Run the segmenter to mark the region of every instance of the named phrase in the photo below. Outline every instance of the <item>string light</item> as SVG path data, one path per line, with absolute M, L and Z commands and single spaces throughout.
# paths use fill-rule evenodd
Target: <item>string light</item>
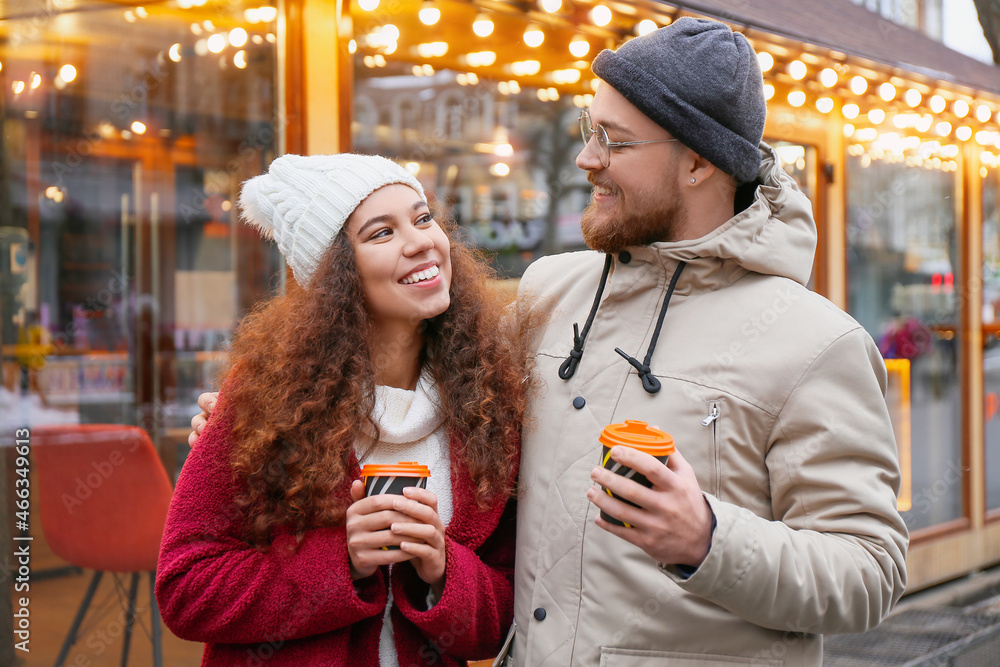
M 881 99 L 887 102 L 893 100 L 896 96 L 897 91 L 894 85 L 888 82 L 883 82 L 879 88 L 879 95 Z
M 922 97 L 921 93 L 918 90 L 910 88 L 912 89 L 907 90 L 904 96 L 904 101 L 911 107 L 917 107 L 921 103 Z
M 983 123 L 988 122 L 992 115 L 992 112 L 990 108 L 985 105 L 981 104 L 977 106 L 975 114 L 977 119 L 978 120 Z
M 852 78 L 850 84 L 850 88 L 855 95 L 862 95 L 868 90 L 868 81 L 863 77 L 859 75 Z
M 775 93 L 775 89 L 773 85 L 769 84 L 764 84 L 763 88 L 764 92 L 765 99 L 768 100 L 772 99 Z
M 181 47 L 180 43 L 175 43 L 169 48 L 168 52 L 168 56 L 172 62 L 179 62 L 182 60 Z
M 590 15 L 591 19 L 595 25 L 602 27 L 608 25 L 611 21 L 613 16 L 611 10 L 607 7 L 603 5 L 597 5 L 591 10 Z
M 441 12 L 439 8 L 433 6 L 432 0 L 425 0 L 421 8 L 418 13 L 418 17 L 422 24 L 429 26 L 434 25 L 440 20 Z
M 757 55 L 759 65 L 762 72 L 770 71 L 774 65 L 774 58 L 768 51 L 760 51 Z
M 884 110 L 880 109 L 873 109 L 868 112 L 867 116 L 870 122 L 876 125 L 882 123 L 885 119 L 886 114 Z
M 953 111 L 958 118 L 963 118 L 969 114 L 970 108 L 968 103 L 964 100 L 959 99 L 954 102 L 953 107 Z
M 224 50 L 226 45 L 226 38 L 221 34 L 212 34 L 207 41 L 207 47 L 210 52 L 218 54 Z
M 940 95 L 936 94 L 931 97 L 929 105 L 931 109 L 934 113 L 939 113 L 943 112 L 946 107 L 946 100 Z
M 569 43 L 569 50 L 572 55 L 577 58 L 583 58 L 590 50 L 590 43 L 582 36 L 577 36 Z
M 59 71 L 59 78 L 63 81 L 67 83 L 71 82 L 75 79 L 77 75 L 77 71 L 75 67 L 70 64 L 66 64 L 61 67 Z
M 790 105 L 794 107 L 802 107 L 806 100 L 806 93 L 800 90 L 796 90 L 789 93 L 787 99 Z
M 961 141 L 968 141 L 972 136 L 972 131 L 970 127 L 964 126 L 960 126 L 955 130 L 955 134 L 957 138 Z
M 244 46 L 248 40 L 248 35 L 245 29 L 238 27 L 230 31 L 228 36 L 228 40 L 231 45 L 238 48 Z
M 853 120 L 858 116 L 860 112 L 860 107 L 856 104 L 850 103 L 844 105 L 841 109 L 842 114 L 845 118 Z
M 801 60 L 795 60 L 790 62 L 787 68 L 788 73 L 794 80 L 801 80 L 807 75 L 807 67 Z
M 375 10 L 379 5 L 379 0 L 358 0 L 358 7 L 364 11 L 369 12 Z
M 495 26 L 493 22 L 489 16 L 484 14 L 480 14 L 473 23 L 472 27 L 475 34 L 480 37 L 487 37 L 492 34 Z
M 816 108 L 822 113 L 829 113 L 834 107 L 834 100 L 829 97 L 823 97 L 816 100 Z
M 549 13 L 553 13 L 557 12 L 561 9 L 562 5 L 562 0 L 540 0 L 539 5 L 545 12 Z
M 836 71 L 831 68 L 825 68 L 820 72 L 819 79 L 822 85 L 828 88 L 832 88 L 837 84 L 839 77 Z
M 935 127 L 935 131 L 939 136 L 943 137 L 947 136 L 951 133 L 952 127 L 951 123 L 946 121 L 942 121 L 937 123 Z
M 658 28 L 656 22 L 650 19 L 644 19 L 637 24 L 635 28 L 635 32 L 639 37 L 650 33 L 654 31 Z
M 536 26 L 529 26 L 523 34 L 523 43 L 529 47 L 534 48 L 539 46 L 544 42 L 545 36 L 543 31 Z

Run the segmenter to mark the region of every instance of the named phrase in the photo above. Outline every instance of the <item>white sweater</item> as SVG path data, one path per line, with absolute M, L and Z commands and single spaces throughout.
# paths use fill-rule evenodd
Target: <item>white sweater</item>
M 439 515 L 445 526 L 449 524 L 453 511 L 449 440 L 440 410 L 437 387 L 430 375 L 425 372 L 420 376 L 415 390 L 405 390 L 382 385 L 376 387 L 375 416 L 381 430 L 381 439 L 359 464 L 393 464 L 404 461 L 414 461 L 427 466 L 430 471 L 427 487 L 437 498 Z M 379 658 L 381 667 L 399 667 L 390 614 L 393 603 L 392 594 L 390 590 L 380 637 Z

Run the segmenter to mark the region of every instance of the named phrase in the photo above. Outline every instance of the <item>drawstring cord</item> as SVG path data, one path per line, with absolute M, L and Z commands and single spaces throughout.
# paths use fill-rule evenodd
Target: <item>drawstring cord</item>
M 677 266 L 673 274 L 650 342 L 643 363 L 616 347 L 615 351 L 624 358 L 637 370 L 645 391 L 650 394 L 655 394 L 660 390 L 661 384 L 658 379 L 653 376 L 649 365 L 653 354 L 668 307 L 671 298 L 681 273 L 687 264 L 681 260 Z
M 560 366 L 558 372 L 559 377 L 564 380 L 568 380 L 573 377 L 583 355 L 585 341 L 593 322 L 601 300 L 613 260 L 613 255 L 607 254 L 604 267 L 595 299 L 581 335 L 577 323 L 573 323 L 574 335 L 574 344 L 570 354 Z

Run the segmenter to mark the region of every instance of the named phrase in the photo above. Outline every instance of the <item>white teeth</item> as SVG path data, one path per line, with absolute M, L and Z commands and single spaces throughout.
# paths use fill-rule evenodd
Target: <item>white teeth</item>
M 594 190 L 597 194 L 609 196 L 613 194 L 613 192 L 611 188 L 604 187 L 600 186 L 594 186 Z
M 431 268 L 414 273 L 400 281 L 403 284 L 412 284 L 434 278 L 440 273 L 439 267 L 433 265 Z

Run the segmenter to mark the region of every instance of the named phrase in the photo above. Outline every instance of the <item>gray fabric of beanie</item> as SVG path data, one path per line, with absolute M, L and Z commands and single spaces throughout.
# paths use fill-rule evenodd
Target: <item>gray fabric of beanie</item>
M 742 184 L 756 179 L 761 161 L 758 145 L 762 138 L 766 112 L 762 77 L 755 51 L 743 35 L 716 21 L 683 17 L 670 25 L 629 41 L 615 51 L 604 50 L 594 60 L 592 69 L 595 74 L 677 139 Z

